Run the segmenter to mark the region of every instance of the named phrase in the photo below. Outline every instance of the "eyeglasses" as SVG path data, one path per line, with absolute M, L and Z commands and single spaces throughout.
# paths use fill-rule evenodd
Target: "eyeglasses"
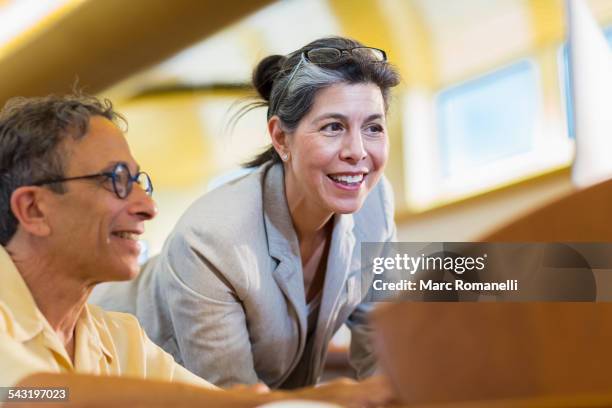
M 320 66 L 333 65 L 341 62 L 346 58 L 350 56 L 356 57 L 367 62 L 378 63 L 383 63 L 387 61 L 386 51 L 377 48 L 369 47 L 338 48 L 332 47 L 320 47 L 311 49 L 301 52 L 300 60 L 293 69 L 278 98 L 276 98 L 276 103 L 268 113 L 269 116 L 276 111 L 280 102 L 284 97 L 295 75 L 301 67 L 303 63 L 313 63 Z
M 50 179 L 32 183 L 32 185 L 38 186 L 75 180 L 86 179 L 90 179 L 104 177 L 112 180 L 113 190 L 117 197 L 121 199 L 127 198 L 133 189 L 133 184 L 136 183 L 144 190 L 147 195 L 151 196 L 153 192 L 153 186 L 150 178 L 147 173 L 140 171 L 133 176 L 131 174 L 128 167 L 125 163 L 117 163 L 110 172 L 103 172 L 95 174 L 66 178 Z
M 306 61 L 319 65 L 332 64 L 342 61 L 346 57 L 353 56 L 368 62 L 386 62 L 387 60 L 386 52 L 380 49 L 371 47 L 357 47 L 345 49 L 332 47 L 322 47 L 320 48 L 314 48 L 303 52 L 302 55 Z

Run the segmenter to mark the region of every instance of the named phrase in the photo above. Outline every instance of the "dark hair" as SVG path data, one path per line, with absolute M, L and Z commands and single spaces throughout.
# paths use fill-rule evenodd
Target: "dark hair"
M 12 192 L 19 187 L 29 185 L 43 179 L 60 178 L 64 176 L 66 151 L 61 145 L 63 141 L 70 137 L 76 140 L 81 138 L 87 133 L 91 116 L 102 116 L 117 124 L 126 124 L 125 119 L 113 110 L 112 103 L 107 100 L 101 101 L 97 98 L 79 93 L 62 96 L 51 95 L 46 97 L 28 98 L 19 97 L 10 99 L 0 112 L 0 245 L 6 245 L 17 231 L 18 222 L 9 206 Z M 50 184 L 49 187 L 58 193 L 64 193 L 63 184 Z
M 380 88 L 386 108 L 388 108 L 390 88 L 399 84 L 399 73 L 387 62 L 372 62 L 359 54 L 351 54 L 340 61 L 328 64 L 301 63 L 303 52 L 316 48 L 329 47 L 343 49 L 363 47 L 358 41 L 341 37 L 328 37 L 313 41 L 300 49 L 286 56 L 272 55 L 261 60 L 252 74 L 252 84 L 261 99 L 239 112 L 239 116 L 256 107 L 264 106 L 268 108 L 267 117 L 278 116 L 283 127 L 288 132 L 292 132 L 312 107 L 317 91 L 338 83 L 356 84 L 361 83 L 373 83 Z M 265 151 L 246 164 L 245 167 L 256 167 L 268 161 L 281 162 L 280 158 L 273 147 L 269 146 Z

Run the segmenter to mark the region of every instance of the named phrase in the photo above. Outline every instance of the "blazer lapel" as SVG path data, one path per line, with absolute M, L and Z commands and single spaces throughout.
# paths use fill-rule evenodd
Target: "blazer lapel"
M 307 311 L 305 301 L 303 278 L 301 272 L 301 262 L 299 245 L 288 208 L 284 191 L 283 165 L 277 164 L 270 167 L 265 177 L 263 196 L 264 220 L 268 242 L 269 254 L 279 262 L 273 273 L 273 278 L 286 297 L 297 318 L 299 329 L 299 356 L 301 354 L 306 342 L 307 324 Z
M 324 352 L 332 334 L 330 325 L 335 321 L 340 307 L 340 299 L 344 291 L 349 273 L 351 269 L 356 240 L 353 232 L 354 222 L 353 216 L 349 214 L 339 215 L 335 215 L 335 223 L 332 235 L 332 239 L 329 250 L 327 266 L 324 283 L 323 293 L 315 337 L 315 342 L 312 356 L 314 360 L 313 372 L 319 372 L 320 355 Z

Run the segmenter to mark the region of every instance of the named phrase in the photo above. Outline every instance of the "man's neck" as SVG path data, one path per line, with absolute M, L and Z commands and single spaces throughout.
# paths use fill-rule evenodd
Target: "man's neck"
M 72 271 L 70 265 L 62 265 L 59 259 L 55 258 L 51 255 L 45 256 L 39 251 L 31 251 L 25 248 L 9 243 L 6 248 L 18 270 L 30 291 L 38 308 L 66 347 L 72 358 L 74 347 L 74 331 L 78 320 L 82 312 L 93 285 L 88 285 L 79 278 L 78 271 Z M 36 252 L 36 256 L 31 255 Z

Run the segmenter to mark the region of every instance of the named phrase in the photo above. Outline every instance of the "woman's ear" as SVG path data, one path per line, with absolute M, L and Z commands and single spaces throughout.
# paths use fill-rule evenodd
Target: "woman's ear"
M 49 210 L 45 198 L 45 192 L 42 187 L 28 186 L 22 186 L 13 191 L 10 201 L 11 210 L 18 221 L 20 227 L 28 233 L 37 236 L 49 236 L 51 229 L 48 220 Z
M 288 143 L 288 137 L 286 132 L 283 128 L 279 117 L 275 115 L 269 119 L 268 124 L 268 130 L 271 138 L 272 144 L 274 148 L 279 155 L 283 161 L 287 161 L 290 156 L 290 151 Z

